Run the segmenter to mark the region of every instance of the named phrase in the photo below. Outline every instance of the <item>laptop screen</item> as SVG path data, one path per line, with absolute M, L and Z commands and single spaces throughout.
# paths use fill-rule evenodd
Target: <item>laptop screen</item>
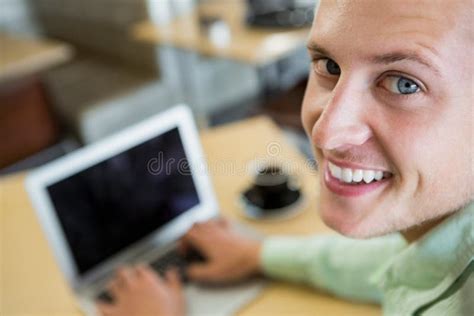
M 47 189 L 79 271 L 81 275 L 118 252 L 143 238 L 181 214 L 200 203 L 178 128 L 175 128 L 154 138 L 49 186 Z

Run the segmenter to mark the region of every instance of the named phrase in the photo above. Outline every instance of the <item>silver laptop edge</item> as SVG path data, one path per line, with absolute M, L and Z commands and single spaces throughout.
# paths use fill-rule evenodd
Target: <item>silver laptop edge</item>
M 31 172 L 26 178 L 26 188 L 29 194 L 44 232 L 60 268 L 67 280 L 78 296 L 97 287 L 98 280 L 111 273 L 119 264 L 144 256 L 151 258 L 149 250 L 163 247 L 173 242 L 185 233 L 194 222 L 201 221 L 218 216 L 218 206 L 208 173 L 197 130 L 190 109 L 185 105 L 177 105 L 171 109 L 161 113 L 107 138 L 97 142 L 41 167 Z M 95 267 L 83 275 L 79 273 L 51 201 L 47 191 L 48 186 L 129 149 L 176 127 L 178 128 L 190 169 L 197 191 L 200 203 L 163 226 L 137 243 L 121 251 L 116 255 Z

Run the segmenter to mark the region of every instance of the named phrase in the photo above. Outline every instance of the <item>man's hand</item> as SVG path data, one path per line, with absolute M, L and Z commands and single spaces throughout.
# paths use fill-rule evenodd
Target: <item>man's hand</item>
M 232 230 L 228 222 L 224 220 L 215 220 L 207 222 L 195 224 L 182 239 L 182 246 L 185 250 L 190 248 L 194 248 L 204 256 L 207 261 L 191 264 L 186 271 L 190 279 L 196 281 L 212 283 L 220 283 L 237 281 L 258 273 L 260 270 L 260 258 L 261 242 L 243 236 Z
M 115 300 L 114 304 L 98 303 L 97 306 L 103 316 L 183 316 L 185 313 L 185 304 L 180 281 L 177 272 L 173 270 L 168 271 L 164 279 L 159 276 L 147 266 L 139 266 L 135 268 L 123 268 L 119 269 L 116 276 L 109 284 L 108 290 Z

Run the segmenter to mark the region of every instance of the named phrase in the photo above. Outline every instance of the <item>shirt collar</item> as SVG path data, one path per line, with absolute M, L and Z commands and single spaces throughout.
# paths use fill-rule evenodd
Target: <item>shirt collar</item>
M 372 280 L 384 289 L 402 286 L 408 288 L 413 288 L 419 291 L 427 290 L 434 287 L 447 277 L 451 277 L 454 279 L 466 268 L 470 261 L 474 259 L 474 202 L 472 202 L 451 216 L 420 239 L 410 245 L 378 271 L 377 271 Z

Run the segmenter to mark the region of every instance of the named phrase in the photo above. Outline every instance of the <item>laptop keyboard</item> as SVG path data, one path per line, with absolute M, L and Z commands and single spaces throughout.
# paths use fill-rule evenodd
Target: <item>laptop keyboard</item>
M 178 251 L 172 250 L 149 264 L 157 273 L 159 273 L 162 277 L 168 269 L 172 267 L 176 268 L 180 274 L 182 282 L 187 282 L 188 280 L 185 272 L 186 268 L 190 261 L 190 259 L 181 255 Z
M 156 260 L 149 263 L 149 266 L 156 272 L 162 276 L 169 268 L 173 267 L 177 269 L 183 283 L 187 283 L 189 280 L 186 274 L 186 267 L 192 262 L 201 262 L 205 260 L 200 254 L 195 251 L 190 251 L 184 256 L 175 249 L 173 249 L 160 257 Z M 97 299 L 101 301 L 109 302 L 113 302 L 113 297 L 105 290 L 97 295 Z

